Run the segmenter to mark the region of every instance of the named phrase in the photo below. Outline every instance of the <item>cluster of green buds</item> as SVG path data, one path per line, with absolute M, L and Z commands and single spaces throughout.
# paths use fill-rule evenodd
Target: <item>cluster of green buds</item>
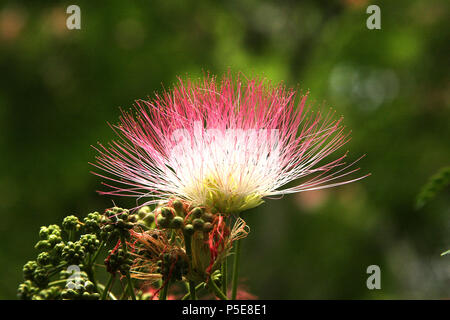
M 36 287 L 41 288 L 45 288 L 49 281 L 48 272 L 49 274 L 49 268 L 45 266 L 41 266 L 37 261 L 29 261 L 24 265 L 23 270 L 24 279 L 27 280 L 31 281 Z
M 179 281 L 183 279 L 181 278 L 189 272 L 189 266 L 188 262 L 185 258 L 185 255 L 179 255 L 175 253 L 162 253 L 162 259 L 157 262 L 158 267 L 157 272 L 162 274 L 162 278 L 165 282 L 168 278 Z
M 212 213 L 208 212 L 203 208 L 199 207 L 191 207 L 184 204 L 179 200 L 173 200 L 167 204 L 157 208 L 152 212 L 148 206 L 145 206 L 139 209 L 137 217 L 138 217 L 137 224 L 148 228 L 152 228 L 182 230 L 188 235 L 192 235 L 195 231 L 210 232 L 213 228 L 213 223 L 216 216 Z
M 24 282 L 19 285 L 18 296 L 22 299 L 114 299 L 114 279 L 120 274 L 119 281 L 127 281 L 126 291 L 121 296 L 136 299 L 148 299 L 152 296 L 136 289 L 132 279 L 162 279 L 163 297 L 167 294 L 168 284 L 174 281 L 189 281 L 197 284 L 206 280 L 221 262 L 216 260 L 229 236 L 229 231 L 223 221 L 223 217 L 202 207 L 193 206 L 179 199 L 174 199 L 160 205 L 153 210 L 146 206 L 141 207 L 136 213 L 117 207 L 109 208 L 102 214 L 94 211 L 81 220 L 73 214 L 64 218 L 60 228 L 57 224 L 40 228 L 38 241 L 35 246 L 38 251 L 36 259 L 26 263 L 23 268 Z M 98 283 L 95 275 L 96 259 L 103 255 L 106 271 L 111 274 L 106 286 Z M 78 267 L 80 275 L 74 287 L 69 280 L 74 276 L 66 272 L 71 267 Z M 108 245 L 114 248 L 100 255 L 102 249 Z M 220 282 L 216 271 L 213 281 Z
M 77 283 L 75 284 L 69 282 L 65 289 L 62 290 L 61 295 L 62 299 L 73 300 L 97 300 L 100 298 L 100 294 L 97 292 L 95 292 L 95 285 L 90 281 L 85 279 L 79 278 L 81 279 L 77 279 Z
M 90 213 L 82 220 L 84 221 L 84 225 L 83 226 L 86 233 L 90 233 L 95 234 L 99 236 L 101 233 L 101 225 L 108 219 L 103 215 L 102 215 L 98 212 L 92 212 L 94 213 Z
M 215 218 L 215 214 L 205 211 L 203 208 L 197 207 L 192 209 L 189 213 L 186 221 L 185 230 L 188 234 L 192 234 L 194 230 L 195 231 L 201 231 L 206 233 L 210 232 L 213 228 L 213 223 Z
M 66 261 L 70 264 L 80 264 L 84 260 L 85 256 L 86 255 L 84 246 L 81 245 L 80 241 L 76 241 L 76 242 L 69 241 L 63 249 L 61 255 L 62 259 Z
M 123 237 L 126 239 L 130 239 L 130 230 L 134 227 L 137 220 L 137 216 L 131 213 L 126 209 L 116 207 L 106 210 L 106 211 L 102 220 L 103 224 L 104 224 L 101 230 L 101 238 L 119 239 Z
M 133 260 L 130 253 L 123 250 L 120 248 L 116 250 L 110 250 L 108 256 L 104 262 L 109 273 L 114 274 L 119 271 L 123 276 L 129 271 L 132 264 Z
M 81 224 L 78 218 L 79 217 L 73 216 L 75 215 L 71 215 L 69 216 L 68 216 L 63 219 L 62 226 L 65 231 L 69 233 L 72 232 L 76 232 L 80 230 L 81 228 Z
M 23 300 L 53 300 L 61 298 L 61 288 L 56 286 L 51 286 L 44 289 L 40 289 L 34 285 L 32 281 L 28 280 L 19 285 L 18 292 L 18 297 Z
M 166 238 L 170 239 L 170 244 L 175 248 L 178 246 L 184 253 L 186 263 L 182 260 L 176 261 L 171 254 L 170 250 L 162 252 L 158 262 L 156 272 L 161 274 L 163 279 L 170 278 L 178 280 L 184 277 L 195 282 L 206 281 L 211 272 L 217 269 L 221 264 L 221 262 L 227 254 L 224 249 L 228 250 L 230 246 L 226 244 L 230 232 L 223 219 L 219 219 L 219 214 L 203 207 L 193 206 L 188 203 L 178 199 L 173 199 L 156 207 L 153 211 L 147 206 L 140 208 L 137 215 L 137 220 L 136 224 L 148 230 L 160 230 L 165 233 Z M 219 221 L 222 221 L 219 226 Z
M 61 232 L 61 228 L 57 225 L 51 225 L 47 227 L 42 226 L 39 232 L 39 236 L 40 240 L 36 243 L 35 248 L 39 250 L 46 251 L 48 251 L 54 248 L 56 244 L 60 243 L 62 241 Z
M 28 261 L 23 268 L 24 282 L 18 286 L 18 298 L 23 299 L 95 299 L 99 294 L 96 284 L 87 276 L 83 283 L 83 288 L 65 288 L 67 275 L 64 275 L 65 270 L 72 265 L 86 271 L 92 275 L 93 271 L 94 260 L 101 248 L 101 243 L 100 238 L 104 224 L 107 219 L 97 212 L 89 214 L 82 223 L 76 216 L 71 215 L 64 218 L 61 224 L 62 228 L 57 225 L 44 226 L 40 228 L 39 235 L 39 240 L 34 247 L 39 251 L 35 260 Z M 59 273 L 60 279 L 55 279 Z

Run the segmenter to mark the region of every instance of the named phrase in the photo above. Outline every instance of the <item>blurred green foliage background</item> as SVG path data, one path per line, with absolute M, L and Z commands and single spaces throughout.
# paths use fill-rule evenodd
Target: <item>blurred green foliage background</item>
M 271 80 L 310 91 L 310 99 L 318 106 L 332 107 L 345 116 L 345 124 L 352 132 L 353 139 L 348 145 L 351 159 L 367 154 L 359 164 L 370 177 L 360 182 L 332 189 L 287 196 L 282 200 L 272 200 L 244 215 L 252 232 L 243 244 L 242 273 L 244 286 L 259 298 L 294 299 L 376 298 L 450 298 L 450 257 L 439 254 L 450 247 L 450 231 L 448 189 L 421 210 L 414 210 L 415 197 L 429 176 L 450 163 L 449 2 L 444 0 L 418 1 L 380 1 L 382 30 L 368 30 L 366 8 L 371 2 L 360 0 L 323 1 L 256 1 L 155 0 L 151 1 L 70 1 L 2 1 L 0 8 L 0 210 L 0 299 L 14 299 L 24 263 L 36 255 L 34 247 L 40 226 L 59 222 L 68 214 L 84 215 L 111 206 L 113 199 L 118 206 L 133 207 L 135 202 L 99 196 L 95 191 L 101 188 L 100 179 L 90 173 L 96 152 L 89 145 L 112 140 L 115 135 L 106 122 L 117 123 L 120 107 L 129 108 L 136 99 L 150 97 L 163 86 L 170 87 L 179 75 L 197 77 L 208 71 L 221 75 L 229 68 L 234 72 L 241 71 L 247 76 L 264 75 Z M 66 7 L 75 3 L 81 7 L 81 30 L 66 29 Z M 381 267 L 381 290 L 368 290 L 366 268 L 373 263 Z

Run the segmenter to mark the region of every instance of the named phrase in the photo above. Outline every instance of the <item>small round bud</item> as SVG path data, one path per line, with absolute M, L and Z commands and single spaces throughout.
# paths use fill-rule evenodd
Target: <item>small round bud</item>
M 171 209 L 172 208 L 167 207 L 165 207 L 161 209 L 161 215 L 166 218 L 169 219 L 171 219 L 174 215 L 174 214 Z
M 182 215 L 183 213 L 183 203 L 181 201 L 177 199 L 178 200 L 173 201 L 172 205 L 175 210 L 177 214 Z
M 119 216 L 120 219 L 127 220 L 129 216 L 128 212 L 127 211 L 123 211 Z
M 204 220 L 199 218 L 198 219 L 194 219 L 192 223 L 195 230 L 198 231 L 202 230 L 204 225 Z
M 177 229 L 181 228 L 182 227 L 184 223 L 184 219 L 182 218 L 183 217 L 177 216 L 176 217 L 175 216 L 171 222 L 171 227 Z
M 150 227 L 150 225 L 154 222 L 155 218 L 154 214 L 153 213 L 149 213 L 147 214 L 143 217 L 143 221 L 146 226 Z
M 203 214 L 203 210 L 201 208 L 197 207 L 195 208 L 191 211 L 191 215 L 195 218 L 201 218 L 202 214 Z
M 84 286 L 86 291 L 90 292 L 94 291 L 95 287 L 93 283 L 90 281 L 86 281 Z
M 203 231 L 206 232 L 211 232 L 209 231 L 213 230 L 213 224 L 209 222 L 206 222 L 203 226 Z
M 35 249 L 43 251 L 51 250 L 52 246 L 48 240 L 41 240 L 35 245 Z
M 160 215 L 160 216 L 157 217 L 157 221 L 156 222 L 159 227 L 163 228 L 167 228 L 169 226 L 169 222 L 171 222 L 165 217 Z
M 151 212 L 150 207 L 146 206 L 141 207 L 138 211 L 138 214 L 139 218 L 143 219 L 147 214 Z
M 194 232 L 194 228 L 192 224 L 188 224 L 184 226 L 184 232 L 188 235 L 192 235 Z
M 63 219 L 62 226 L 65 231 L 75 231 L 79 229 L 80 227 L 80 223 L 77 217 L 73 215 L 69 215 L 71 216 L 68 216 Z
M 48 228 L 44 226 L 43 225 L 40 229 L 39 234 L 40 239 L 45 240 L 47 240 L 50 233 L 48 230 Z
M 51 260 L 50 255 L 48 252 L 43 252 L 39 254 L 36 261 L 40 266 L 44 266 L 50 263 Z
M 207 222 L 213 222 L 214 218 L 214 215 L 212 213 L 206 212 L 204 214 L 203 212 L 202 219 L 205 220 Z

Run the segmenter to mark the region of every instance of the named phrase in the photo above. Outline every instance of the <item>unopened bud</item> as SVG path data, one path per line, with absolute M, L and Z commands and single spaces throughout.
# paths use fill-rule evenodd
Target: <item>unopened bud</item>
M 157 221 L 156 222 L 159 227 L 163 228 L 167 228 L 169 226 L 169 222 L 171 222 L 167 218 L 161 215 L 157 217 Z
M 177 229 L 181 228 L 182 227 L 184 223 L 184 219 L 182 218 L 183 217 L 177 216 L 176 217 L 175 216 L 171 222 L 171 227 Z
M 203 227 L 203 231 L 206 232 L 210 232 L 213 228 L 213 224 L 209 222 L 205 222 L 207 223 L 204 223 Z
M 174 215 L 174 214 L 171 209 L 172 208 L 166 207 L 165 207 L 161 209 L 161 215 L 164 217 L 169 219 L 173 217 Z
M 203 214 L 203 210 L 201 208 L 197 207 L 193 209 L 191 213 L 194 218 L 201 218 L 202 214 Z
M 146 214 L 143 218 L 144 223 L 146 226 L 150 226 L 153 223 L 155 219 L 155 217 L 153 213 L 150 213 Z
M 192 224 L 188 224 L 184 226 L 184 232 L 188 235 L 192 235 L 194 232 L 194 228 Z
M 207 212 L 203 213 L 202 218 L 202 219 L 208 222 L 213 222 L 214 218 L 214 215 L 212 213 Z
M 173 201 L 172 206 L 173 204 L 173 207 L 178 215 L 183 215 L 183 204 L 180 200 L 176 199 L 178 200 Z
M 195 230 L 199 231 L 203 229 L 204 221 L 203 219 L 197 218 L 199 219 L 194 219 L 192 223 Z
M 151 212 L 150 207 L 146 206 L 141 207 L 138 211 L 138 215 L 140 219 L 143 219 L 147 214 Z

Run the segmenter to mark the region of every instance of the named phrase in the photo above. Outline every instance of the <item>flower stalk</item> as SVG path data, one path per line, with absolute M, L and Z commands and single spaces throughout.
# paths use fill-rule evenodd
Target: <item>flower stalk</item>
M 236 301 L 239 272 L 240 255 L 241 247 L 241 239 L 240 239 L 236 241 L 236 245 L 234 253 L 234 262 L 233 267 L 232 282 L 232 286 L 231 299 Z

